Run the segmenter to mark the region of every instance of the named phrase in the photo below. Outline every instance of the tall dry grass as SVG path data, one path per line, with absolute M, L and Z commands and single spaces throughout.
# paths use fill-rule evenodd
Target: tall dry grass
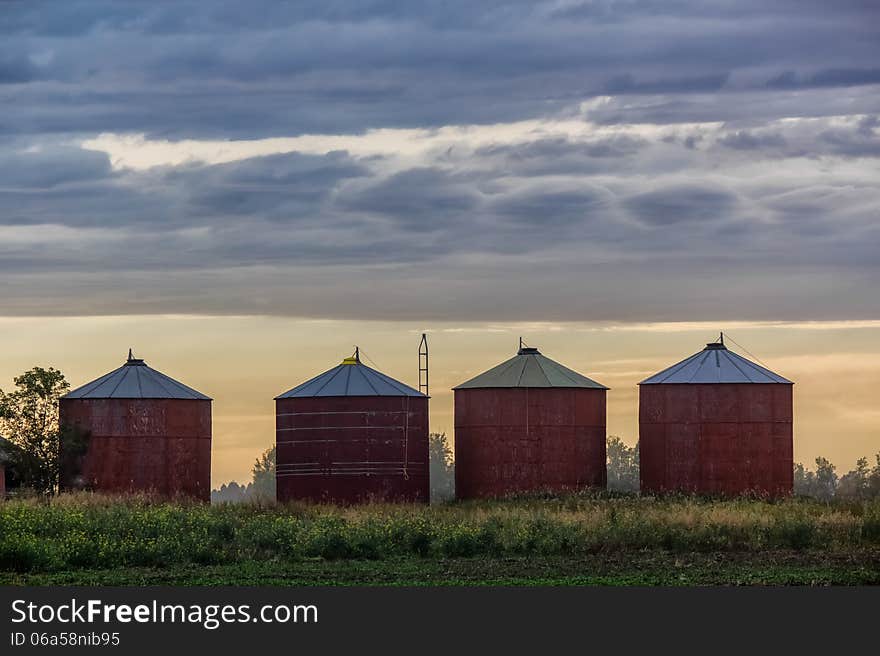
M 0 571 L 50 571 L 74 569 L 233 563 L 255 560 L 294 560 L 310 558 L 360 558 L 373 559 L 454 557 L 573 556 L 606 551 L 665 550 L 676 552 L 880 548 L 880 501 L 825 503 L 800 498 L 774 502 L 750 499 L 706 500 L 685 497 L 658 498 L 589 493 L 427 506 L 375 504 L 347 508 L 300 504 L 227 505 L 207 506 L 183 500 L 169 502 L 143 495 L 121 497 L 82 493 L 60 496 L 48 502 L 34 499 L 0 503 Z

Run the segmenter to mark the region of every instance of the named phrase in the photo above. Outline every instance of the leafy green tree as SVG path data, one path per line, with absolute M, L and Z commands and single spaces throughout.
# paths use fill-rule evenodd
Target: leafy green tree
M 833 499 L 837 490 L 838 478 L 836 471 L 836 467 L 824 457 L 816 457 L 816 498 L 827 501 Z
M 869 497 L 874 498 L 880 497 L 880 453 L 875 455 L 876 463 L 872 469 L 868 477 L 868 493 Z
M 234 481 L 222 484 L 220 488 L 212 490 L 211 495 L 211 503 L 224 503 L 237 504 L 249 502 L 252 498 L 252 492 L 253 484 L 249 482 L 246 486 L 241 485 Z
M 638 443 L 633 447 L 629 447 L 619 436 L 609 436 L 606 443 L 607 465 L 607 485 L 609 490 L 617 491 L 638 492 L 640 485 L 639 454 L 639 447 Z
M 265 451 L 255 462 L 252 471 L 252 483 L 248 492 L 257 500 L 276 500 L 276 447 L 273 447 Z
M 838 484 L 836 496 L 841 498 L 858 499 L 865 499 L 869 497 L 869 479 L 871 472 L 867 458 L 862 457 L 858 459 L 855 469 L 842 476 Z
M 808 470 L 800 463 L 794 464 L 794 494 L 809 496 L 828 501 L 834 498 L 857 499 L 880 498 L 880 453 L 875 455 L 876 463 L 875 467 L 870 467 L 867 458 L 858 459 L 856 467 L 838 479 L 835 466 L 826 459 L 821 457 L 816 459 L 817 468 L 815 472 Z
M 806 469 L 802 463 L 794 463 L 794 481 L 793 479 L 794 494 L 802 496 L 814 496 L 816 488 L 815 473 Z
M 454 469 L 454 458 L 445 433 L 429 433 L 430 482 L 430 496 L 432 501 L 444 501 L 453 499 L 455 494 Z
M 51 368 L 35 367 L 14 379 L 15 390 L 11 392 L 0 391 L 0 432 L 19 449 L 13 451 L 11 463 L 22 485 L 43 494 L 52 495 L 58 490 L 61 463 L 60 450 L 61 430 L 58 423 L 58 400 L 70 387 L 61 371 Z

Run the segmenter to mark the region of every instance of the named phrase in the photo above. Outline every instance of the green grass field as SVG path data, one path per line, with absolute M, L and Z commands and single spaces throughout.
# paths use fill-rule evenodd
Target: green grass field
M 82 494 L 57 498 L 50 503 L 33 500 L 0 503 L 0 584 L 410 585 L 500 584 L 532 585 L 880 584 L 880 501 L 827 504 L 800 498 L 774 502 L 745 499 L 716 501 L 687 498 L 646 498 L 588 493 L 557 498 L 533 498 L 423 506 L 371 505 L 353 508 L 302 505 L 216 506 L 155 502 L 145 497 L 117 498 Z

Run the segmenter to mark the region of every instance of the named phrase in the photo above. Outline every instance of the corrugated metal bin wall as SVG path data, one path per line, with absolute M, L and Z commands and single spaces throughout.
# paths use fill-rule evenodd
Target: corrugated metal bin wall
M 276 399 L 277 497 L 279 501 L 305 500 L 314 502 L 355 503 L 370 501 L 427 502 L 429 497 L 428 402 L 427 397 L 390 396 L 314 396 Z
M 602 389 L 538 388 L 506 388 L 478 389 L 455 389 L 454 396 L 455 428 L 456 496 L 463 499 L 502 496 L 517 493 L 546 490 L 562 491 L 586 487 L 604 488 L 606 484 L 606 391 Z
M 115 493 L 146 492 L 169 496 L 183 495 L 206 501 L 210 500 L 212 416 L 210 400 L 171 399 L 102 399 L 83 398 L 60 400 L 60 423 L 89 433 L 88 448 L 80 467 L 81 480 L 64 481 L 66 489 L 84 487 L 98 491 Z
M 677 491 L 716 495 L 752 494 L 778 496 L 791 494 L 793 485 L 793 449 L 792 386 L 781 384 L 714 384 L 680 385 L 641 385 L 639 413 L 640 432 L 641 488 L 644 493 Z

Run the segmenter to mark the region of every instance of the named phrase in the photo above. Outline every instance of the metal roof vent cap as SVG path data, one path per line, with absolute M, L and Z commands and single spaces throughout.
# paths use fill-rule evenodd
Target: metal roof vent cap
M 128 356 L 124 366 L 146 366 L 144 359 L 134 358 L 133 356 L 132 349 L 129 349 Z
M 724 336 L 723 332 L 719 333 L 719 337 L 716 341 L 711 343 L 707 343 L 705 350 L 727 350 L 724 341 Z
M 539 354 L 538 348 L 534 347 L 520 347 L 518 350 L 518 355 L 534 355 Z
M 360 365 L 359 351 L 359 347 L 356 346 L 353 355 L 349 357 L 344 358 L 341 364 L 346 365 Z

